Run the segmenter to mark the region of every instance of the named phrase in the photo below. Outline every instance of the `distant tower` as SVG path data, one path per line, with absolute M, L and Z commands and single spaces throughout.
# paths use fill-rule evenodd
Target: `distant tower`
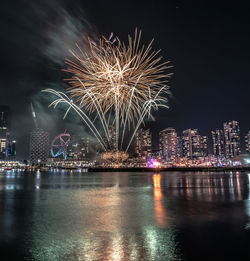
M 136 134 L 136 153 L 138 157 L 141 157 L 146 158 L 151 156 L 152 154 L 152 134 L 149 129 L 145 130 L 141 129 L 139 129 Z
M 236 121 L 231 121 L 229 122 L 225 122 L 224 125 L 225 146 L 225 153 L 227 158 L 230 158 L 240 154 L 240 132 L 239 123 Z
M 250 130 L 245 137 L 245 145 L 246 153 L 250 154 Z
M 9 128 L 10 118 L 10 110 L 8 106 L 0 106 L 0 158 L 2 159 L 6 157 L 6 152 L 8 145 Z
M 164 160 L 173 162 L 174 161 L 175 161 L 177 154 L 177 145 L 178 141 L 177 134 L 174 128 L 170 128 L 170 127 L 160 131 L 159 136 L 159 143 L 160 153 Z
M 212 138 L 213 154 L 213 155 L 218 156 L 224 156 L 224 135 L 223 130 L 217 129 L 212 131 L 211 132 Z
M 47 161 L 49 157 L 49 136 L 48 132 L 38 128 L 38 125 L 36 115 L 33 107 L 31 103 L 32 118 L 33 117 L 34 122 L 35 126 L 35 130 L 30 133 L 30 163 L 33 165 L 38 165 L 42 164 L 42 165 L 46 164 Z

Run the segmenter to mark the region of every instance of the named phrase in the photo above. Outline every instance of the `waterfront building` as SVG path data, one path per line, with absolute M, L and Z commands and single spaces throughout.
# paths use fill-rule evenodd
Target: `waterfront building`
M 250 155 L 248 154 L 242 154 L 235 156 L 231 158 L 230 157 L 231 165 L 234 166 L 241 166 L 250 167 Z
M 213 155 L 221 157 L 224 156 L 224 135 L 223 130 L 217 129 L 212 131 L 211 130 L 212 139 L 212 143 Z
M 178 158 L 183 157 L 183 148 L 182 145 L 183 147 L 182 142 L 182 137 L 180 136 L 177 137 L 177 142 L 176 155 Z
M 245 147 L 246 153 L 250 154 L 250 131 L 246 134 L 245 139 Z
M 160 155 L 161 155 L 163 160 L 165 160 L 169 162 L 174 162 L 176 158 L 177 154 L 177 143 L 178 141 L 177 134 L 174 128 L 169 127 L 159 132 L 159 143 Z
M 195 134 L 195 130 L 187 129 L 189 130 L 184 130 L 183 133 L 182 138 L 183 154 L 184 157 L 191 158 L 192 156 L 192 144 L 191 140 L 192 134 Z
M 5 158 L 6 150 L 7 141 L 7 137 L 1 137 L 0 140 L 0 159 L 4 159 Z
M 240 154 L 240 132 L 239 123 L 236 121 L 231 121 L 229 122 L 225 122 L 224 125 L 224 129 L 225 147 L 225 154 L 227 158 L 230 158 L 236 156 Z
M 207 157 L 208 155 L 208 137 L 206 136 L 200 136 L 201 144 L 201 156 L 203 157 Z
M 136 150 L 136 155 L 141 158 L 145 158 L 151 157 L 152 153 L 152 134 L 149 129 L 145 130 L 143 129 L 139 129 L 136 134 L 136 145 L 135 152 Z
M 196 148 L 197 138 L 195 137 L 199 134 L 198 133 L 197 129 L 191 130 L 193 129 L 188 129 L 183 131 L 182 139 L 183 151 L 183 156 L 187 158 L 191 158 L 192 159 L 195 153 L 194 149 Z
M 37 129 L 31 132 L 30 135 L 30 161 L 31 165 L 45 165 L 49 157 L 49 133 L 41 129 L 37 128 Z
M 201 157 L 206 157 L 208 154 L 208 140 L 207 136 L 200 136 L 197 129 L 188 129 L 183 131 L 182 141 L 183 155 L 185 157 L 191 159 L 193 159 Z
M 6 152 L 8 140 L 9 134 L 10 116 L 10 110 L 8 106 L 0 106 L 0 159 L 2 159 L 6 158 Z

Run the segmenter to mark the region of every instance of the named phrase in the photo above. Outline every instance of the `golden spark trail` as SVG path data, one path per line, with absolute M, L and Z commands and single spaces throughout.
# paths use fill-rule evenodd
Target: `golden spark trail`
M 146 117 L 153 119 L 151 111 L 156 110 L 160 107 L 167 107 L 167 96 L 169 88 L 167 83 L 172 74 L 166 71 L 171 67 L 168 62 L 161 62 L 162 57 L 159 57 L 159 51 L 152 51 L 152 47 L 153 39 L 147 46 L 141 45 L 141 32 L 136 29 L 134 37 L 128 36 L 128 43 L 127 45 L 118 38 L 113 36 L 108 39 L 102 36 L 97 43 L 89 38 L 89 51 L 83 50 L 77 45 L 77 50 L 70 50 L 73 57 L 71 60 L 66 60 L 66 68 L 63 70 L 68 73 L 69 78 L 65 79 L 69 86 L 67 89 L 67 94 L 62 95 L 52 90 L 45 90 L 59 97 L 53 105 L 62 103 L 70 105 L 67 112 L 72 109 L 82 116 L 87 123 L 93 133 L 98 139 L 106 151 L 118 151 L 123 149 L 124 136 L 127 130 L 134 130 L 126 148 L 126 152 L 131 143 L 135 133 Z M 103 134 L 94 126 L 95 122 L 88 117 L 93 116 L 101 122 Z M 115 144 L 112 145 L 111 139 L 113 138 L 109 130 L 110 126 L 115 128 Z

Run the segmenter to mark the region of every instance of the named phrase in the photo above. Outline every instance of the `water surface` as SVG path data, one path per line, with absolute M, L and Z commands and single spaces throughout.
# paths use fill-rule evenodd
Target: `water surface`
M 199 172 L 125 173 L 96 173 L 57 171 L 29 173 L 21 171 L 0 171 L 0 260 L 51 260 L 55 261 L 100 260 L 250 260 L 249 248 L 250 244 L 250 173 L 203 173 Z

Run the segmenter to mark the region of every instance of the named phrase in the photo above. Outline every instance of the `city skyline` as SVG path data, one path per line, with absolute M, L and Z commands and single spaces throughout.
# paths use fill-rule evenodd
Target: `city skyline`
M 216 2 L 210 1 L 202 1 L 202 3 L 178 1 L 166 2 L 162 5 L 156 4 L 144 4 L 143 12 L 140 12 L 140 1 L 131 3 L 133 7 L 130 11 L 130 19 L 128 19 L 126 6 L 130 3 L 122 3 L 119 11 L 112 0 L 109 4 L 99 3 L 101 7 L 97 9 L 93 1 L 87 1 L 83 3 L 73 4 L 66 1 L 56 1 L 50 4 L 46 1 L 38 1 L 34 4 L 21 4 L 17 1 L 5 2 L 0 10 L 4 33 L 1 39 L 2 46 L 1 53 L 2 60 L 1 71 L 2 80 L 0 86 L 3 95 L 0 96 L 0 104 L 10 106 L 13 113 L 13 133 L 23 149 L 23 156 L 28 155 L 28 136 L 33 127 L 30 117 L 30 101 L 34 101 L 34 106 L 38 107 L 43 123 L 40 125 L 54 135 L 70 127 L 75 129 L 79 128 L 72 122 L 62 122 L 60 115 L 52 115 L 52 111 L 47 108 L 47 100 L 42 97 L 40 92 L 43 88 L 53 85 L 58 87 L 62 85 L 63 74 L 60 70 L 63 65 L 62 59 L 75 42 L 77 33 L 81 31 L 95 35 L 103 34 L 108 37 L 110 32 L 119 33 L 123 39 L 137 27 L 143 30 L 143 41 L 148 42 L 153 36 L 157 40 L 153 43 L 154 49 L 162 49 L 162 55 L 172 61 L 174 77 L 171 81 L 171 88 L 170 109 L 166 112 L 160 111 L 156 116 L 157 121 L 146 124 L 158 132 L 163 129 L 172 126 L 179 132 L 187 128 L 193 129 L 198 128 L 201 134 L 206 135 L 210 132 L 211 128 L 220 128 L 221 122 L 236 119 L 240 124 L 242 133 L 247 133 L 249 129 L 247 117 L 249 90 L 248 86 L 249 78 L 249 53 L 248 48 L 250 41 L 247 31 L 249 20 L 247 13 L 250 4 L 233 5 L 225 1 Z M 27 131 L 19 128 L 20 121 L 26 126 Z M 7 19 L 11 19 L 13 23 L 6 23 Z M 46 19 L 43 19 L 42 13 L 46 14 Z M 9 47 L 16 52 L 9 52 Z M 30 15 L 27 21 L 26 12 Z M 20 59 L 15 59 L 17 53 Z
M 130 155 L 142 156 L 141 153 L 146 158 L 151 155 L 152 151 L 159 151 L 161 155 L 168 156 L 161 151 L 164 150 L 164 142 L 167 142 L 168 136 L 164 136 L 165 131 L 175 132 L 176 141 L 174 141 L 175 147 L 171 149 L 176 151 L 169 154 L 177 154 L 177 149 L 179 141 L 176 139 L 182 139 L 182 145 L 185 141 L 183 139 L 186 131 L 194 131 L 194 140 L 193 142 L 198 144 L 197 148 L 193 147 L 193 151 L 197 150 L 198 156 L 206 156 L 210 155 L 221 156 L 226 156 L 232 157 L 240 154 L 249 153 L 250 141 L 249 131 L 245 133 L 241 133 L 239 122 L 235 121 L 228 121 L 221 124 L 220 128 L 213 128 L 205 135 L 198 130 L 200 129 L 186 129 L 179 132 L 171 126 L 163 129 L 158 133 L 150 128 L 141 127 L 136 133 L 133 144 L 135 145 L 134 149 L 130 150 Z M 26 159 L 30 158 L 30 149 L 29 152 L 29 156 L 24 158 L 20 157 L 20 152 L 16 154 L 16 141 L 18 150 L 20 151 L 20 147 L 18 148 L 18 142 L 12 134 L 14 130 L 10 128 L 11 124 L 10 123 L 11 115 L 9 107 L 3 106 L 1 114 L 2 115 L 1 128 L 3 133 L 1 135 L 1 153 L 3 154 L 2 159 L 6 158 L 7 159 Z M 37 115 L 34 110 L 33 106 L 31 106 L 31 118 L 33 118 L 34 124 L 33 129 L 29 135 L 39 130 L 47 132 L 47 130 L 40 129 L 38 128 Z M 139 145 L 143 147 L 139 149 L 137 140 L 140 135 L 143 137 L 143 135 L 149 136 L 150 144 Z M 89 137 L 80 133 L 69 131 L 73 136 L 77 135 L 83 139 L 89 139 Z M 51 145 L 54 136 L 48 133 L 50 137 L 49 146 Z M 181 145 L 183 151 L 180 153 L 186 155 L 184 147 Z M 229 135 L 235 135 L 236 130 L 236 140 L 234 136 L 230 139 Z M 158 136 L 158 139 L 153 140 L 152 136 Z M 4 156 L 8 150 L 8 156 L 4 158 Z M 73 142 L 69 141 L 69 145 L 72 146 Z M 92 143 L 98 142 L 96 141 L 92 138 Z M 230 144 L 227 146 L 227 139 Z M 236 150 L 234 146 L 238 146 Z M 235 126 L 236 129 L 231 129 Z M 194 156 L 190 155 L 191 159 Z M 205 144 L 205 147 L 201 144 Z M 173 155 L 174 159 L 175 155 Z

